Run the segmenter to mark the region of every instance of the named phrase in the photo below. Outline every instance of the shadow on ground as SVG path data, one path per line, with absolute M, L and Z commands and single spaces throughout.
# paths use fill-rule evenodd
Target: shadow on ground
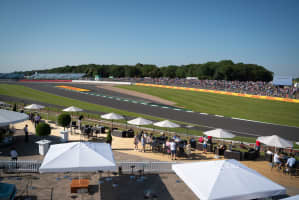
M 156 174 L 147 175 L 143 176 L 133 176 L 127 175 L 116 177 L 112 177 L 114 178 L 110 181 L 103 180 L 106 178 L 101 178 L 102 183 L 100 186 L 101 195 L 101 199 L 118 200 L 129 200 L 152 199 L 157 199 L 170 200 L 174 199 L 168 191 L 167 187 L 164 184 L 160 176 Z

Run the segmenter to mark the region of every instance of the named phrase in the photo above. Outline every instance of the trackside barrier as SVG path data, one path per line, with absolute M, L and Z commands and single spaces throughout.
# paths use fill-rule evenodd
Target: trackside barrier
M 80 80 L 72 80 L 72 82 L 77 83 L 82 83 L 97 84 L 111 84 L 126 85 L 131 85 L 131 82 L 126 82 L 110 81 L 96 81 Z
M 123 161 L 119 162 L 116 162 L 117 166 L 118 167 L 116 168 L 121 167 L 123 172 L 128 173 L 132 172 L 132 166 L 133 168 L 133 172 L 135 173 L 139 170 L 143 170 L 144 172 L 155 173 L 169 173 L 173 172 L 171 166 L 176 163 L 174 162 L 155 162 L 145 161 L 141 162 L 131 161 Z M 41 165 L 42 161 L 36 160 L 21 160 L 17 161 L 5 160 L 0 160 L 0 170 L 1 168 L 4 172 L 11 173 L 16 173 L 16 172 L 20 173 L 24 172 L 33 173 L 39 173 L 39 169 Z

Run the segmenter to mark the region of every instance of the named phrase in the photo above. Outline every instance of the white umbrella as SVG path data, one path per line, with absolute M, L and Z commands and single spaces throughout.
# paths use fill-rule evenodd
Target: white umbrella
M 206 131 L 202 133 L 205 134 L 205 135 L 214 137 L 219 138 L 231 138 L 235 137 L 235 135 L 229 132 L 222 129 L 213 129 L 215 130 Z
M 283 148 L 293 147 L 293 142 L 290 141 L 282 138 L 276 135 L 271 135 L 273 136 L 266 136 L 258 137 L 257 140 L 266 145 L 274 147 Z
M 121 115 L 120 115 L 113 113 L 109 113 L 107 114 L 101 115 L 101 118 L 113 120 L 118 120 L 123 119 L 125 118 Z
M 83 109 L 73 106 L 63 109 L 63 111 L 68 112 L 79 112 L 83 111 Z
M 0 127 L 3 126 L 7 126 L 7 125 L 16 123 L 24 121 L 28 119 L 29 118 L 27 114 L 23 113 L 16 112 L 7 110 L 0 109 Z
M 168 130 L 168 128 L 177 128 L 181 126 L 168 120 L 163 120 L 165 121 L 162 121 L 154 123 L 154 125 L 159 127 L 163 127 L 167 128 L 167 132 Z
M 137 125 L 139 126 L 140 125 L 149 125 L 153 123 L 152 121 L 145 119 L 141 117 L 137 117 L 139 118 L 136 118 L 127 122 L 130 124 Z
M 38 110 L 43 108 L 46 106 L 36 104 L 33 104 L 29 105 L 23 108 L 33 110 Z
M 172 128 L 177 128 L 181 126 L 168 120 L 163 120 L 165 121 L 162 121 L 154 123 L 155 126 L 161 127 Z
M 116 164 L 114 158 L 113 153 L 109 144 L 104 143 L 82 142 L 73 142 L 70 143 L 51 145 L 49 150 L 44 159 L 40 168 L 39 169 L 40 173 L 55 172 L 81 172 L 100 171 L 98 170 L 107 171 L 116 171 Z
M 264 198 L 285 194 L 286 190 L 285 188 L 265 177 L 235 160 L 216 160 L 218 161 L 197 162 L 181 164 L 173 164 L 172 168 L 175 172 L 195 194 L 200 200 L 218 200 L 222 199 L 229 200 L 244 200 Z
M 6 103 L 1 101 L 0 100 L 0 105 L 6 105 Z
M 113 113 L 109 113 L 107 114 L 101 115 L 101 118 L 112 120 L 112 128 L 110 129 L 113 129 L 113 120 L 120 120 L 125 118 L 121 115 L 120 115 Z

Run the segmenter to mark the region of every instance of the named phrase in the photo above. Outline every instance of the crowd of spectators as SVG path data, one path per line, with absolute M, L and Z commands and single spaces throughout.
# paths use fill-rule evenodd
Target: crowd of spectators
M 153 78 L 148 77 L 144 78 L 114 78 L 115 81 L 125 81 L 137 83 L 144 83 L 165 85 L 169 85 L 185 87 L 190 87 L 204 89 L 225 91 L 232 92 L 257 95 L 266 96 L 280 97 L 287 98 L 296 98 L 296 93 L 299 94 L 299 88 L 292 86 L 273 86 L 272 82 L 252 81 L 237 81 L 215 80 L 202 80 L 182 78 L 181 79 L 177 78 Z

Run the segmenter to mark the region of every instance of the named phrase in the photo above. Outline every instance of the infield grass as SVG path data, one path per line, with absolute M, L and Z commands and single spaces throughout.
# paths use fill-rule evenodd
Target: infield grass
M 198 112 L 221 115 L 229 117 L 241 118 L 245 119 L 291 126 L 299 127 L 299 103 L 293 103 L 265 100 L 255 99 L 240 97 L 209 93 L 192 91 L 187 91 L 163 88 L 157 88 L 142 86 L 135 86 L 116 86 L 118 87 L 148 94 L 172 101 L 177 103 L 178 106 Z
M 27 87 L 21 85 L 5 84 L 0 84 L 0 94 L 3 95 L 21 98 L 22 99 L 26 99 L 39 102 L 68 107 L 72 105 L 79 107 L 85 110 L 89 110 L 103 112 L 107 113 L 110 112 L 114 112 L 119 114 L 128 116 L 133 117 L 142 117 L 150 120 L 159 121 L 165 119 L 147 115 L 143 115 L 138 113 L 129 112 L 122 110 L 112 108 L 95 104 L 90 103 L 56 95 L 45 92 L 40 91 Z M 185 128 L 175 128 L 173 129 L 159 128 L 159 130 L 167 130 L 180 133 L 186 133 L 198 136 L 203 135 L 202 131 L 191 129 L 186 130 Z M 247 142 L 252 143 L 256 142 L 254 137 L 243 137 L 237 136 L 231 140 Z M 96 114 L 87 113 L 83 112 L 84 115 L 94 119 L 99 119 L 100 115 Z M 56 115 L 45 115 L 42 117 L 47 118 L 53 121 L 56 121 Z M 62 112 L 57 108 L 48 108 L 49 111 L 58 112 Z M 174 122 L 186 125 L 190 123 L 185 123 L 177 121 Z M 117 122 L 121 123 L 125 123 L 125 120 L 118 120 Z M 151 124 L 150 126 L 143 126 L 146 127 L 153 128 Z M 299 146 L 295 145 L 295 148 L 298 148 Z M 74 113 L 78 115 L 81 113 Z M 191 124 L 195 126 L 200 126 Z M 154 127 L 156 129 L 158 127 Z

